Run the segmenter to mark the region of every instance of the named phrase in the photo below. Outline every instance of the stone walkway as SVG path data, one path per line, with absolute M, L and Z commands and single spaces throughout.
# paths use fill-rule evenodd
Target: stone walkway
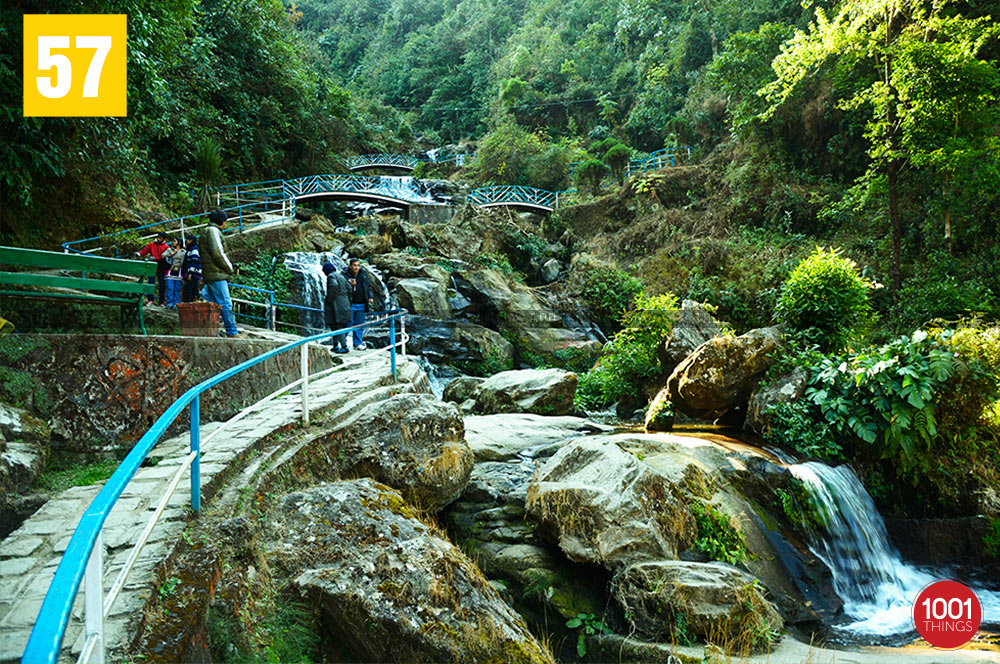
M 54 497 L 20 527 L 0 543 L 0 663 L 18 662 L 58 563 L 82 514 L 97 494 L 101 485 L 71 488 Z M 190 444 L 186 434 L 159 442 L 149 456 L 163 459 L 154 466 L 140 468 L 121 496 L 104 524 L 105 566 L 105 593 L 109 589 L 135 542 L 158 503 Z M 143 550 L 129 578 L 105 622 L 105 639 L 109 653 L 129 639 L 130 620 L 138 615 L 155 588 L 155 568 L 167 559 L 185 528 L 189 514 L 190 482 L 187 471 Z M 238 462 L 239 457 L 261 439 L 301 421 L 301 393 L 296 389 L 230 426 L 202 448 L 201 477 L 204 505 L 227 476 L 224 471 Z M 347 360 L 363 355 L 364 362 L 310 383 L 310 414 L 325 411 L 353 411 L 375 399 L 384 398 L 385 386 L 393 384 L 388 353 L 352 353 Z M 64 641 L 60 660 L 74 661 L 83 645 L 83 587 L 82 583 Z M 420 385 L 427 382 L 414 362 L 398 357 L 398 382 Z M 219 427 L 218 422 L 201 426 L 202 440 Z

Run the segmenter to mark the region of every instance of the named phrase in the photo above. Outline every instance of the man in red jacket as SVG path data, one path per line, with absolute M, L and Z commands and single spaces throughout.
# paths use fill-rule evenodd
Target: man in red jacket
M 169 261 L 163 260 L 163 255 L 169 247 L 168 238 L 167 233 L 161 231 L 157 235 L 155 239 L 149 243 L 142 249 L 135 254 L 140 257 L 148 256 L 157 262 L 156 282 L 158 286 L 158 304 L 163 306 L 165 295 L 165 278 L 170 266 Z M 150 277 L 150 283 L 154 282 Z

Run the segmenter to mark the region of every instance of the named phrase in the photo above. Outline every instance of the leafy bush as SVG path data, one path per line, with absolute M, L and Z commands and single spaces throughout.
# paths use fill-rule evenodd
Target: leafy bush
M 599 159 L 588 159 L 577 167 L 576 176 L 581 187 L 585 186 L 589 187 L 592 195 L 599 196 L 601 183 L 603 179 L 610 171 L 609 166 Z
M 634 310 L 625 313 L 621 319 L 625 326 L 605 347 L 605 353 L 594 368 L 579 377 L 576 399 L 576 406 L 585 410 L 594 410 L 611 404 L 627 396 L 642 392 L 644 382 L 660 371 L 657 355 L 657 347 L 672 330 L 678 314 L 678 300 L 672 293 L 653 297 L 636 296 Z
M 820 356 L 817 366 L 812 367 L 803 400 L 775 410 L 777 417 L 772 426 L 771 441 L 789 443 L 804 453 L 822 456 L 837 456 L 841 445 L 851 445 L 848 451 L 870 460 L 891 459 L 905 471 L 913 471 L 927 463 L 927 455 L 939 437 L 937 407 L 942 395 L 947 392 L 958 365 L 955 354 L 925 332 L 917 331 L 910 337 L 904 337 L 882 347 L 846 357 Z M 979 373 L 982 369 L 970 363 L 964 370 Z
M 622 144 L 618 144 L 613 146 L 604 154 L 603 161 L 607 164 L 611 171 L 618 181 L 619 185 L 623 185 L 625 172 L 631 158 L 631 150 L 626 146 Z
M 699 535 L 694 546 L 709 555 L 711 559 L 735 564 L 755 558 L 747 549 L 743 534 L 735 527 L 729 516 L 709 504 L 705 505 L 697 502 L 688 505 L 695 518 Z
M 583 276 L 579 294 L 586 305 L 591 319 L 609 336 L 620 328 L 619 322 L 627 308 L 643 290 L 641 281 L 618 269 L 606 266 L 589 267 Z
M 841 255 L 840 249 L 818 248 L 795 268 L 783 285 L 776 312 L 779 321 L 800 332 L 806 339 L 832 350 L 840 349 L 856 338 L 870 321 L 871 311 L 869 300 L 870 283 L 861 276 L 854 261 Z

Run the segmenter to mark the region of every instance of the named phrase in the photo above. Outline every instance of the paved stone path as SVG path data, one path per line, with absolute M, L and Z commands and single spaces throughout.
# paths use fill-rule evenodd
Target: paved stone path
M 0 543 L 0 663 L 18 662 L 58 563 L 82 514 L 97 494 L 101 485 L 74 488 L 61 492 Z M 140 468 L 108 517 L 104 525 L 105 565 L 104 585 L 107 592 L 160 499 L 190 444 L 186 434 L 159 442 L 149 456 L 163 458 L 156 466 Z M 105 639 L 110 653 L 129 639 L 130 620 L 138 615 L 155 588 L 155 568 L 169 556 L 186 525 L 189 514 L 190 482 L 187 471 L 143 550 L 125 586 L 105 622 Z M 262 438 L 301 420 L 301 393 L 296 389 L 230 426 L 202 448 L 201 479 L 205 504 L 212 489 L 225 480 L 219 474 Z M 310 413 L 334 411 L 333 416 L 351 412 L 386 395 L 392 382 L 388 353 L 351 353 L 346 359 L 363 356 L 363 362 L 310 383 Z M 83 587 L 82 583 L 64 641 L 60 660 L 74 661 L 83 645 Z M 398 357 L 398 382 L 407 383 L 409 388 L 427 392 L 426 379 L 414 362 Z M 202 440 L 219 427 L 218 422 L 202 425 Z

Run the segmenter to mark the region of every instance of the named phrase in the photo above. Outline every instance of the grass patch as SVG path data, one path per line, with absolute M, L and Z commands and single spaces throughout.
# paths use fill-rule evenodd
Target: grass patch
M 109 478 L 121 462 L 113 459 L 89 464 L 69 465 L 59 462 L 53 462 L 48 465 L 45 470 L 35 481 L 33 488 L 53 493 L 59 493 L 72 487 L 93 485 Z

